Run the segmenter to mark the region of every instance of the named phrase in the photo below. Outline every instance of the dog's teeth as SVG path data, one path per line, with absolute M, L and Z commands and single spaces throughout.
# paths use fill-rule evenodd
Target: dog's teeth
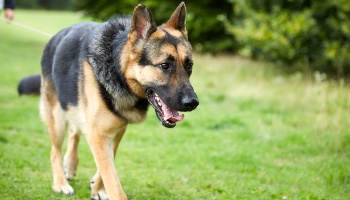
M 168 121 L 164 118 L 165 123 L 169 125 L 173 125 L 175 124 Z
M 162 105 L 160 101 L 160 99 L 157 95 L 155 98 L 155 100 L 156 100 L 158 105 L 161 107 L 162 107 Z

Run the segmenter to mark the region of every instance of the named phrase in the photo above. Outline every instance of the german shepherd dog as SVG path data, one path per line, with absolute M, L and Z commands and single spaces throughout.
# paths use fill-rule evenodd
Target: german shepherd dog
M 157 26 L 150 10 L 140 3 L 134 10 L 132 16 L 126 16 L 114 18 L 104 23 L 87 22 L 78 24 L 62 30 L 49 41 L 44 51 L 42 58 L 41 92 L 40 109 L 41 116 L 48 129 L 52 145 L 50 156 L 53 175 L 53 191 L 67 195 L 73 195 L 74 191 L 67 181 L 72 179 L 76 173 L 78 161 L 77 151 L 80 134 L 84 134 L 91 150 L 98 170 L 90 182 L 91 194 L 91 199 L 127 199 L 119 180 L 114 164 L 114 159 L 120 142 L 129 123 L 136 123 L 145 120 L 148 104 L 152 105 L 161 124 L 170 129 L 185 117 L 177 111 L 192 111 L 198 106 L 199 102 L 189 80 L 192 70 L 193 62 L 186 27 L 186 6 L 181 2 L 168 21 L 161 26 Z M 69 136 L 66 155 L 62 157 L 62 146 L 67 125 L 69 125 Z

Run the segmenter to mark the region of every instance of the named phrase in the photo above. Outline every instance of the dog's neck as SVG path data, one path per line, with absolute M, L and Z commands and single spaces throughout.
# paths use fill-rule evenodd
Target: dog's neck
M 100 85 L 100 91 L 106 103 L 110 110 L 130 123 L 142 121 L 147 110 L 149 104 L 146 98 L 140 97 L 133 93 L 129 87 L 121 70 L 120 55 L 128 39 L 127 33 L 128 34 L 130 27 L 130 17 L 124 17 L 113 19 L 97 26 L 89 33 L 93 40 L 87 48 L 88 62 L 92 67 L 95 74 L 96 78 Z M 137 117 L 137 113 L 135 116 L 135 112 L 139 113 L 140 117 Z

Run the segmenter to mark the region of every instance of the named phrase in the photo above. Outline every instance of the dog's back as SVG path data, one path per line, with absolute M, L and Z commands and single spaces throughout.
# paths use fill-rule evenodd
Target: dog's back
M 61 31 L 50 40 L 44 51 L 42 59 L 42 70 L 43 82 L 42 86 L 46 88 L 42 91 L 50 94 L 41 94 L 44 95 L 56 95 L 63 109 L 67 109 L 68 104 L 76 105 L 78 96 L 78 79 L 80 63 L 79 62 L 79 56 L 80 48 L 82 48 L 82 41 L 89 29 L 97 25 L 97 23 L 87 22 L 74 25 Z

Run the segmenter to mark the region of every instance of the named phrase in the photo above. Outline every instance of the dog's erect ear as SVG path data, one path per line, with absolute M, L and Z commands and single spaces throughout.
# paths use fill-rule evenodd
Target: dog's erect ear
M 182 1 L 171 16 L 167 23 L 164 26 L 170 27 L 180 31 L 186 35 L 187 37 L 186 24 L 186 9 L 184 1 L 183 3 Z
M 143 41 L 148 38 L 151 34 L 157 30 L 157 27 L 151 12 L 147 7 L 141 4 L 139 4 L 134 10 L 132 17 L 132 21 L 131 28 L 129 34 L 129 38 L 132 42 Z

